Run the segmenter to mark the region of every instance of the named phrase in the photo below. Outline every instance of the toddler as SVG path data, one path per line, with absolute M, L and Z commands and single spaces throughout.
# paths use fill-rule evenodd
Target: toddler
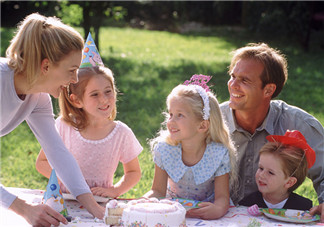
M 307 175 L 307 169 L 313 165 L 315 161 L 315 152 L 307 143 L 303 135 L 298 130 L 290 131 L 288 129 L 284 136 L 270 135 L 266 137 L 269 142 L 267 143 L 261 148 L 260 153 L 259 167 L 255 176 L 257 185 L 259 191 L 255 192 L 244 198 L 239 203 L 239 205 L 250 206 L 256 204 L 262 208 L 281 208 L 286 209 L 309 210 L 312 206 L 312 201 L 292 192 L 302 184 Z

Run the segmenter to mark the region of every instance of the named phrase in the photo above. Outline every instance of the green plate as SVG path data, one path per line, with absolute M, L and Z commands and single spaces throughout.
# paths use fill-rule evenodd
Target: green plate
M 286 222 L 299 223 L 307 223 L 316 221 L 320 220 L 320 216 L 318 215 L 311 216 L 308 211 L 297 210 L 289 209 L 276 209 L 266 208 L 262 208 L 261 210 L 264 214 L 266 216 L 273 219 Z

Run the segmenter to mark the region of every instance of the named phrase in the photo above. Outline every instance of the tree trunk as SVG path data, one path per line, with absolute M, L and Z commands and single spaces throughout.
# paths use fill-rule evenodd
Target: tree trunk
M 85 39 L 85 41 L 90 31 L 91 24 L 90 11 L 90 5 L 88 4 L 84 4 L 82 5 L 83 11 L 83 26 Z

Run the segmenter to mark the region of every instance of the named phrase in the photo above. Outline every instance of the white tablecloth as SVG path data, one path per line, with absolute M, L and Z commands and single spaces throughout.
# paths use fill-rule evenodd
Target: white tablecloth
M 228 212 L 225 216 L 218 220 L 214 220 L 210 221 L 197 219 L 187 218 L 186 221 L 187 226 L 201 226 L 205 227 L 214 226 L 229 226 L 233 227 L 240 226 L 260 226 L 264 227 L 271 226 L 278 226 L 282 227 L 289 226 L 324 226 L 324 223 L 313 222 L 306 224 L 299 224 L 282 222 L 267 218 L 264 215 L 256 217 L 248 215 L 247 211 L 247 207 L 239 206 L 241 207 L 231 207 Z M 94 219 L 81 205 L 81 204 L 76 201 L 70 200 L 65 200 L 69 214 L 74 219 L 78 216 L 77 220 L 75 220 L 66 225 L 61 224 L 61 226 L 79 227 L 83 226 L 87 227 L 92 226 L 107 226 L 102 220 Z M 25 220 L 25 219 L 11 211 L 0 207 L 0 227 L 11 227 L 30 226 Z M 44 190 L 38 190 L 19 188 L 6 188 L 11 192 L 19 196 L 19 198 L 26 200 L 29 203 L 40 203 L 43 196 Z M 106 206 L 103 203 L 102 206 Z

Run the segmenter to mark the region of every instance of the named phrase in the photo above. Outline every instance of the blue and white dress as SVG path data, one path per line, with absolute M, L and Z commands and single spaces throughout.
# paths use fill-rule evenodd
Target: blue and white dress
M 182 151 L 181 144 L 174 146 L 170 145 L 165 142 L 158 142 L 154 148 L 154 161 L 159 167 L 167 172 L 168 176 L 168 184 L 166 196 L 168 198 L 173 197 L 191 199 L 201 201 L 214 202 L 214 178 L 230 172 L 230 160 L 228 150 L 223 144 L 212 142 L 206 145 L 206 149 L 202 158 L 198 163 L 193 166 L 186 166 L 182 160 Z

